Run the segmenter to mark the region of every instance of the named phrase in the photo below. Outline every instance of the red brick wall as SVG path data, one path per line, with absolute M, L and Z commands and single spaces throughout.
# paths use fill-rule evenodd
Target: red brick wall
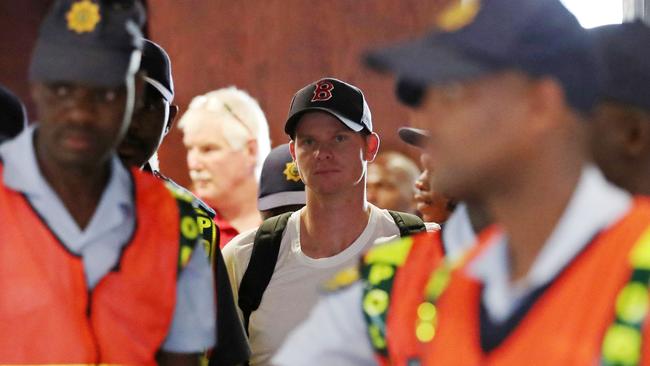
M 291 97 L 297 89 L 322 76 L 333 76 L 355 84 L 364 90 L 372 111 L 376 128 L 382 137 L 382 147 L 408 151 L 398 140 L 395 129 L 406 122 L 405 110 L 394 100 L 392 77 L 371 73 L 360 64 L 360 56 L 364 51 L 393 41 L 420 34 L 432 24 L 436 4 L 445 1 L 397 0 L 328 0 L 318 1 L 296 0 L 149 0 L 149 33 L 151 38 L 166 48 L 172 59 L 177 92 L 177 102 L 183 111 L 193 96 L 231 84 L 246 90 L 259 101 L 268 118 L 274 146 L 287 141 L 282 128 Z M 27 100 L 26 71 L 38 24 L 51 0 L 0 1 L 0 34 L 4 35 L 0 47 L 0 80 Z M 164 172 L 182 184 L 188 184 L 184 151 L 179 130 L 174 129 L 160 150 L 161 165 Z

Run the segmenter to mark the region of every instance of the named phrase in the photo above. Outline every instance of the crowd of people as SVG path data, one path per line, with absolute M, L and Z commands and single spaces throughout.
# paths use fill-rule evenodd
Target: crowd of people
M 408 108 L 410 125 L 398 129 L 400 140 L 420 153 L 419 164 L 398 151 L 383 151 L 367 98 L 359 87 L 327 75 L 295 91 L 283 126 L 287 142 L 272 149 L 268 123 L 258 101 L 244 90 L 231 86 L 196 96 L 182 114 L 176 103 L 171 61 L 164 48 L 141 35 L 146 10 L 138 0 L 56 0 L 44 18 L 29 67 L 30 89 L 35 109 L 33 118 L 14 94 L 0 86 L 0 289 L 0 364 L 321 365 L 650 365 L 650 168 L 650 28 L 640 21 L 585 30 L 559 0 L 454 0 L 436 19 L 435 29 L 421 38 L 369 52 L 363 62 L 373 70 L 395 74 L 396 98 Z M 177 120 L 186 150 L 191 187 L 183 187 L 163 174 L 156 153 Z

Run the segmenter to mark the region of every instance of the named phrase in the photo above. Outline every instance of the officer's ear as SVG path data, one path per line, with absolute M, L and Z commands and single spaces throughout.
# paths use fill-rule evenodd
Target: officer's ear
M 628 111 L 626 118 L 622 122 L 621 126 L 624 127 L 623 144 L 623 150 L 628 157 L 635 158 L 642 156 L 647 156 L 647 154 L 650 149 L 650 116 L 645 111 L 641 111 L 636 109 Z

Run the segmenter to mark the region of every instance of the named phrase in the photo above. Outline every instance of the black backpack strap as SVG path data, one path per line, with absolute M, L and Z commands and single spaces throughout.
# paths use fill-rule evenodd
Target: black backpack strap
M 414 235 L 418 233 L 426 231 L 426 227 L 422 219 L 415 215 L 407 213 L 389 210 L 388 211 L 392 217 L 395 223 L 398 227 L 400 231 L 400 236 L 405 237 Z
M 248 334 L 249 319 L 252 312 L 258 309 L 262 299 L 263 294 L 269 283 L 273 274 L 279 253 L 281 242 L 283 232 L 292 213 L 288 212 L 265 220 L 257 230 L 249 263 L 239 286 L 239 291 L 238 304 L 243 314 L 244 322 L 244 327 Z

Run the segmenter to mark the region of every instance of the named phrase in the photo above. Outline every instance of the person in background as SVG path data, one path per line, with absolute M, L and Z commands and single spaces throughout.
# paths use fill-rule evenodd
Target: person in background
M 257 101 L 245 92 L 234 87 L 228 87 L 195 97 L 178 124 L 183 133 L 183 142 L 187 150 L 187 162 L 194 193 L 216 211 L 215 221 L 221 232 L 221 248 L 239 233 L 256 227 L 262 222 L 257 207 L 258 180 L 263 161 L 270 151 L 270 141 L 267 121 Z
M 289 144 L 282 144 L 272 149 L 266 158 L 263 165 L 260 180 L 260 185 L 258 197 L 258 208 L 263 219 L 266 219 L 287 212 L 297 211 L 305 205 L 306 201 L 305 186 L 301 179 L 295 162 L 294 162 L 290 152 Z
M 617 185 L 634 194 L 650 195 L 650 101 L 648 97 L 650 90 L 650 67 L 648 63 L 647 46 L 650 41 L 650 28 L 641 21 L 616 25 L 608 25 L 589 30 L 604 57 L 607 70 L 606 82 L 600 94 L 601 100 L 595 111 L 592 123 L 588 125 L 591 150 L 595 160 L 607 178 Z
M 400 137 L 405 143 L 420 148 L 420 161 L 423 168 L 422 174 L 418 178 L 415 184 L 416 192 L 415 196 L 416 208 L 425 222 L 435 222 L 441 224 L 445 223 L 455 208 L 456 202 L 440 193 L 432 190 L 431 182 L 433 178 L 434 168 L 432 159 L 426 151 L 426 146 L 429 136 L 427 130 L 410 127 L 402 127 L 397 131 Z M 403 87 L 397 87 L 401 100 L 405 103 L 415 97 L 413 91 L 408 91 Z
M 235 309 L 231 288 L 221 253 L 218 248 L 219 233 L 213 221 L 214 211 L 189 191 L 161 173 L 158 168 L 157 151 L 167 134 L 171 130 L 179 107 L 173 102 L 175 93 L 172 72 L 171 61 L 166 51 L 159 45 L 145 38 L 140 69 L 144 82 L 144 89 L 141 96 L 142 101 L 134 112 L 131 124 L 125 137 L 118 147 L 118 153 L 121 159 L 126 165 L 135 166 L 154 175 L 172 186 L 173 190 L 190 198 L 197 218 L 198 229 L 201 235 L 203 247 L 211 260 L 215 274 L 217 303 L 217 345 L 210 353 L 210 362 L 219 365 L 236 365 L 247 361 L 250 353 L 244 332 Z
M 0 146 L 0 214 L 1 218 L 0 242 L 13 244 L 0 247 L 2 299 L 0 303 L 0 364 L 92 364 L 187 365 L 198 364 L 200 353 L 215 345 L 214 282 L 207 255 L 200 247 L 195 219 L 185 216 L 194 209 L 188 202 L 177 197 L 158 179 L 135 168 L 128 170 L 117 156 L 116 149 L 129 126 L 141 79 L 137 75 L 143 43 L 139 29 L 144 22 L 144 9 L 139 1 L 116 1 L 60 0 L 53 3 L 41 26 L 29 69 L 31 91 L 39 120 L 15 138 Z
M 415 188 L 414 184 L 420 173 L 418 167 L 410 158 L 396 151 L 380 152 L 374 161 L 368 165 L 368 172 L 367 193 L 369 202 L 381 208 L 411 213 L 416 213 L 414 200 Z
M 25 108 L 21 101 L 8 89 L 1 85 L 0 86 L 0 143 L 16 136 L 27 126 L 28 121 Z
M 244 232 L 224 248 L 224 256 L 233 287 L 251 343 L 252 356 L 250 365 L 270 365 L 272 357 L 288 333 L 306 317 L 318 298 L 319 287 L 336 273 L 355 264 L 363 253 L 379 238 L 394 238 L 415 226 L 419 232 L 425 230 L 424 223 L 415 215 L 391 212 L 368 203 L 366 199 L 366 167 L 375 157 L 379 148 L 379 136 L 374 132 L 370 110 L 363 93 L 359 88 L 334 78 L 323 78 L 307 85 L 297 91 L 292 100 L 284 132 L 291 138 L 290 150 L 301 178 L 305 185 L 306 205 L 298 211 L 266 219 L 259 229 Z M 265 286 L 255 286 L 264 280 Z

